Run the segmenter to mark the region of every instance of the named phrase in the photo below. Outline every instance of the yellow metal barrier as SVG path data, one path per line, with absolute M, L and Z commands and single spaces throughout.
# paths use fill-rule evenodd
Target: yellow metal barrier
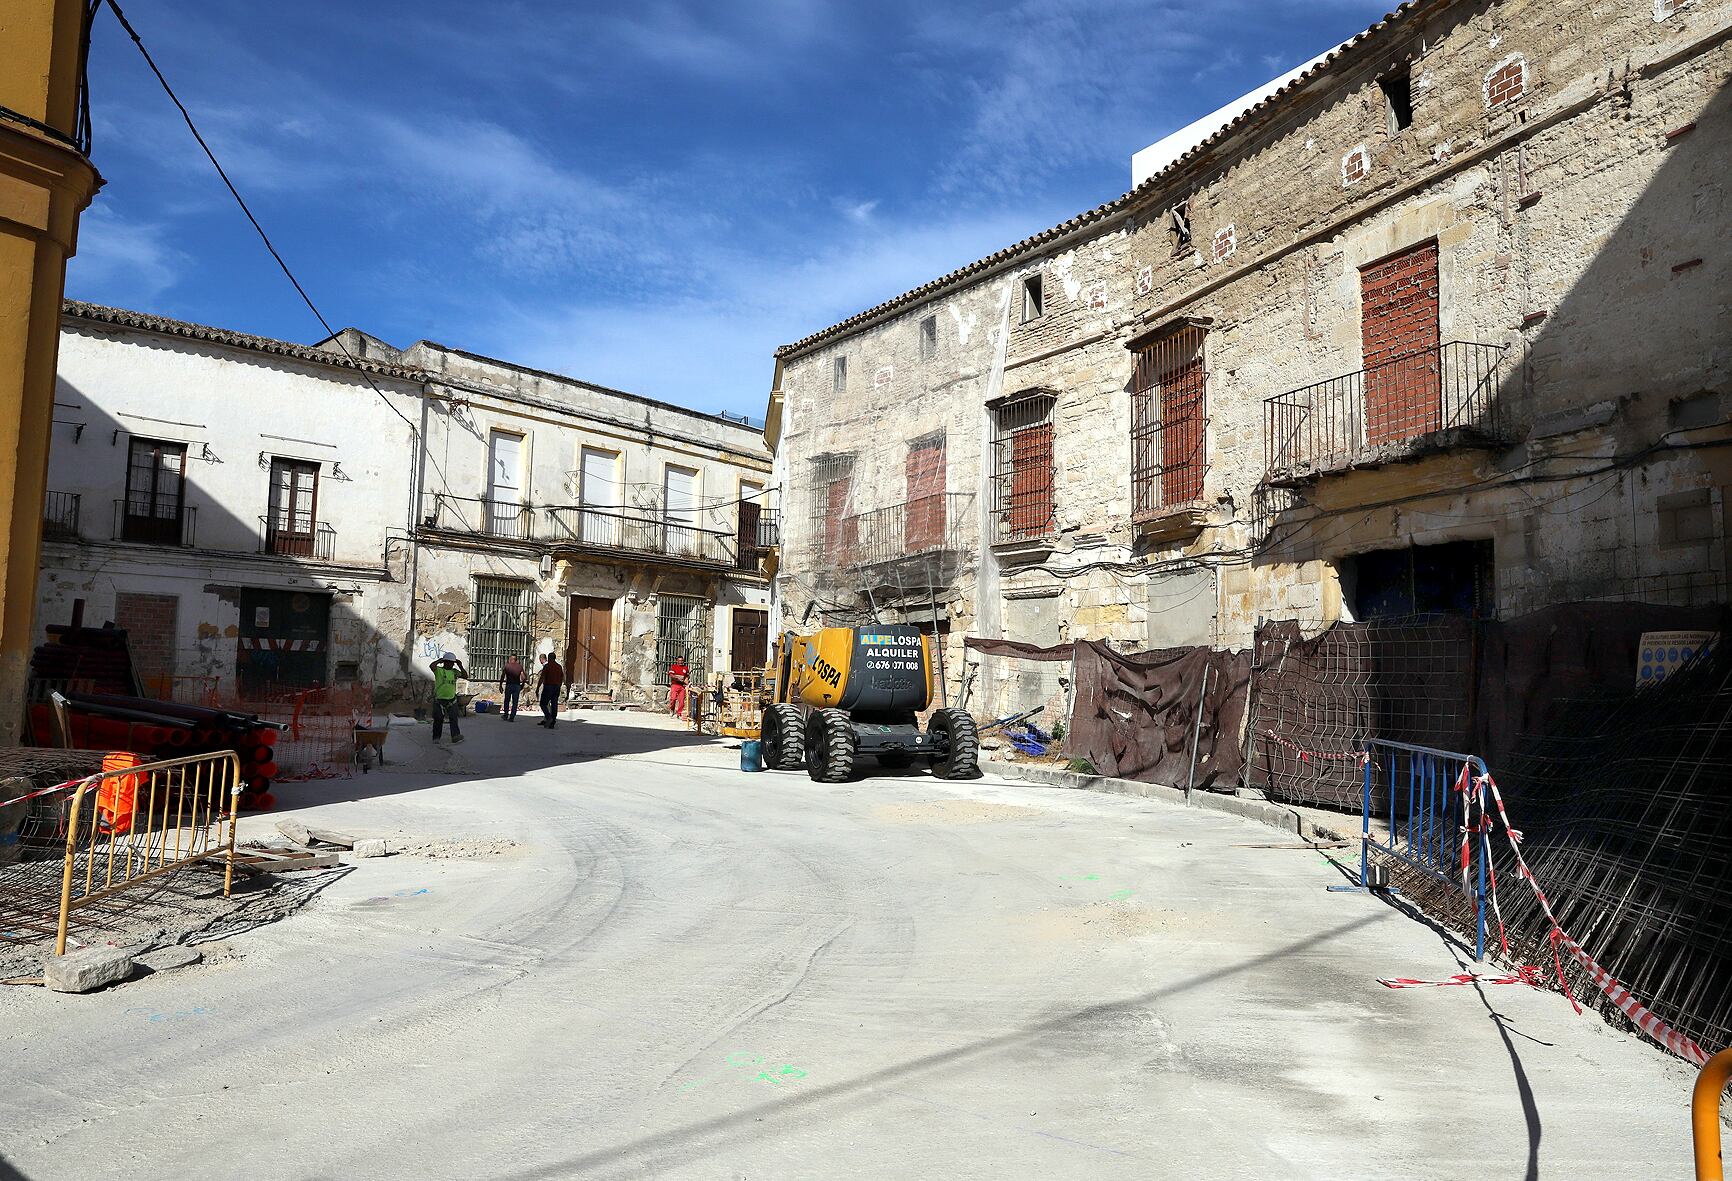
M 1720 1111 L 1722 1096 L 1732 1076 L 1732 1047 L 1715 1054 L 1703 1067 L 1694 1086 L 1692 1098 L 1692 1123 L 1695 1163 L 1696 1181 L 1724 1181 Z
M 721 695 L 715 706 L 718 733 L 722 735 L 743 738 L 759 738 L 761 722 L 761 710 L 765 673 L 763 668 L 730 672 L 724 678 Z
M 74 791 L 66 816 L 66 844 L 61 886 L 55 954 L 64 955 L 71 913 L 76 909 L 202 859 L 222 854 L 225 862 L 224 895 L 230 894 L 233 883 L 236 810 L 242 785 L 237 755 L 228 751 L 182 757 L 101 772 L 84 780 Z

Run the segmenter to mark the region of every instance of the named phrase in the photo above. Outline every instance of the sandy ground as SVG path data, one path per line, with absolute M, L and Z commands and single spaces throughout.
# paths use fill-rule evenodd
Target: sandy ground
M 1371 896 L 1326 892 L 1342 873 L 1317 851 L 1234 847 L 1274 838 L 1251 822 L 1152 801 L 989 780 L 945 784 L 917 771 L 823 786 L 798 773 L 741 774 L 736 752 L 651 718 L 591 714 L 553 730 L 476 717 L 462 747 L 430 749 L 423 731 L 392 734 L 396 770 L 283 788 L 297 815 L 364 836 L 385 836 L 401 853 L 356 864 L 286 920 L 222 936 L 211 961 L 81 997 L 0 988 L 0 1033 L 9 1067 L 0 1112 L 0 1178 L 510 1178 L 1247 1178 L 1675 1177 L 1688 1175 L 1688 1068 L 1548 994 L 1521 987 L 1385 990 L 1377 976 L 1445 977 L 1462 958 L 1436 931 Z M 253 817 L 242 833 L 270 831 L 272 817 Z

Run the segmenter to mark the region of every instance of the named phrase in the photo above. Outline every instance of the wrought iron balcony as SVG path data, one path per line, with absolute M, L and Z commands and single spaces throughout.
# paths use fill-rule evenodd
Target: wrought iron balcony
M 43 519 L 43 536 L 46 541 L 73 541 L 79 537 L 81 494 L 50 490 L 46 492 Z
M 825 556 L 850 569 L 885 564 L 911 558 L 948 553 L 959 549 L 961 526 L 972 509 L 974 497 L 972 493 L 939 493 L 850 516 L 834 523 L 836 531 L 822 540 Z
M 427 530 L 527 544 L 553 552 L 584 551 L 737 569 L 739 560 L 738 538 L 730 531 L 703 528 L 653 507 L 585 506 L 536 506 L 433 492 L 424 500 L 421 524 Z
M 765 558 L 780 546 L 780 520 L 778 510 L 747 504 L 741 504 L 737 538 L 737 569 L 757 571 Z
M 306 558 L 322 561 L 334 561 L 335 530 L 328 524 L 322 523 L 303 529 L 293 529 L 281 522 L 273 522 L 270 516 L 260 516 L 260 552 L 273 555 Z
M 1507 349 L 1499 345 L 1457 341 L 1403 355 L 1359 371 L 1296 389 L 1265 401 L 1265 484 L 1295 483 L 1333 471 L 1401 459 L 1458 446 L 1497 446 L 1513 441 L 1514 416 L 1499 388 L 1500 371 Z
M 196 541 L 196 507 L 180 503 L 172 503 L 165 498 L 152 501 L 129 498 L 121 498 L 114 501 L 113 535 L 116 540 L 166 546 L 192 547 Z

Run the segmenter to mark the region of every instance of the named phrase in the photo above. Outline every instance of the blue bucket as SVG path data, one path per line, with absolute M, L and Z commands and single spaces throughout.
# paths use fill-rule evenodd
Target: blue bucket
M 759 739 L 747 739 L 742 742 L 741 748 L 740 763 L 741 770 L 745 772 L 758 772 L 763 769 L 761 755 L 762 745 Z

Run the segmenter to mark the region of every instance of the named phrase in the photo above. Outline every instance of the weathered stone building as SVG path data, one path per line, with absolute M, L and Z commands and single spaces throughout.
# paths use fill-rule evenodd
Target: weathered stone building
M 258 699 L 325 684 L 388 701 L 425 695 L 430 661 L 450 649 L 469 662 L 474 690 L 486 694 L 507 656 L 556 651 L 571 669 L 573 697 L 639 702 L 661 698 L 670 661 L 682 658 L 703 682 L 737 667 L 761 667 L 766 643 L 768 590 L 763 564 L 776 524 L 768 506 L 769 454 L 753 426 L 424 342 L 400 351 L 353 329 L 313 347 L 115 309 L 66 304 L 36 629 L 68 621 L 74 600 L 85 600 L 87 622 L 114 621 L 127 628 L 145 691 L 197 700 Z
M 1723 602 L 1732 319 L 1727 178 L 1732 152 L 1732 6 L 1722 2 L 1411 2 L 1182 150 L 1128 194 L 778 351 L 769 427 L 787 514 L 778 595 L 783 620 L 937 612 L 951 631 L 949 678 L 959 682 L 961 633 L 1042 643 L 1104 637 L 1126 648 L 1248 645 L 1260 620 L 1330 621 L 1437 610 L 1509 615 L 1568 598 L 1637 598 L 1676 603 Z M 935 585 L 911 593 L 910 559 Z

